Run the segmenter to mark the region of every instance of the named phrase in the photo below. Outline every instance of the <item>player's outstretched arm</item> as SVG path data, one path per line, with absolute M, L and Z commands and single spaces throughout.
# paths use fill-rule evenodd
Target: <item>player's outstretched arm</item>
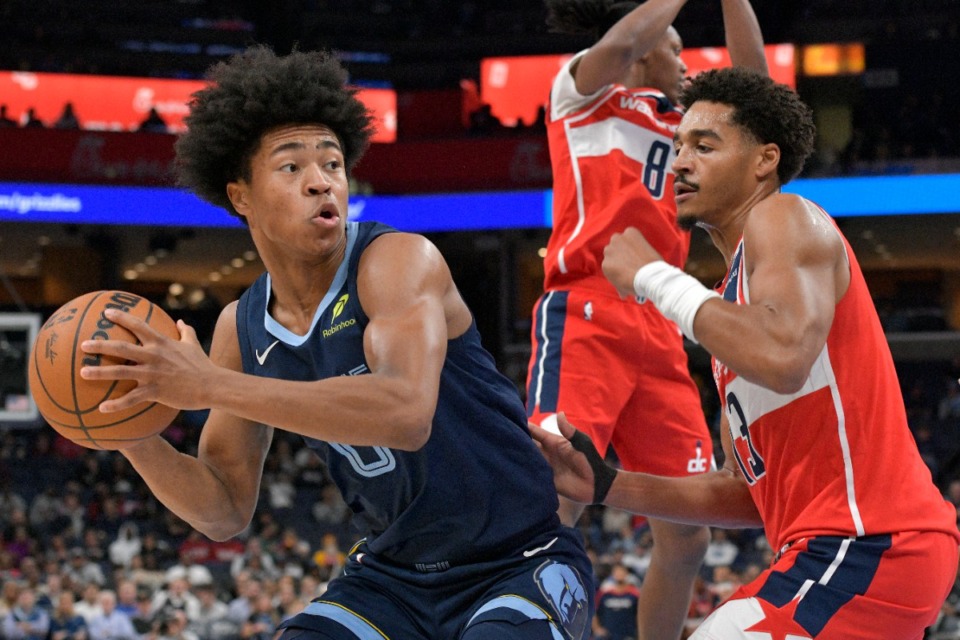
M 599 458 L 587 437 L 577 430 L 561 415 L 557 417 L 561 436 L 530 424 L 530 431 L 553 469 L 558 492 L 567 498 L 584 504 L 598 502 L 631 512 L 681 523 L 732 528 L 761 526 L 761 520 L 743 479 L 735 469 L 729 468 L 689 477 L 675 478 L 616 470 L 608 486 L 600 479 L 606 472 L 597 473 L 598 467 L 596 460 L 592 461 L 587 447 Z M 578 435 L 586 441 L 586 445 L 578 447 L 575 441 Z M 726 437 L 724 444 L 725 450 L 729 450 Z
M 763 39 L 759 23 L 749 0 L 721 0 L 724 23 L 726 45 L 730 55 L 732 64 L 752 69 L 765 75 L 769 75 L 764 49 Z
M 264 424 L 322 440 L 357 446 L 382 446 L 403 450 L 419 450 L 429 437 L 439 391 L 439 378 L 445 357 L 448 337 L 457 337 L 471 325 L 471 315 L 456 290 L 447 265 L 434 245 L 418 234 L 389 233 L 377 239 L 363 252 L 357 281 L 360 300 L 369 320 L 364 336 L 364 352 L 370 371 L 369 375 L 342 376 L 313 381 L 291 381 L 243 374 L 238 367 L 217 366 L 205 358 L 190 329 L 181 324 L 181 342 L 165 338 L 128 314 L 111 315 L 112 320 L 136 333 L 143 345 L 94 340 L 90 350 L 133 362 L 129 365 L 90 367 L 90 379 L 136 379 L 138 387 L 101 409 L 118 409 L 143 401 L 154 401 L 184 409 L 211 408 L 256 424 Z
M 612 27 L 580 58 L 574 70 L 577 91 L 582 95 L 590 95 L 607 85 L 620 81 L 630 66 L 651 50 L 658 42 L 675 19 L 687 0 L 646 0 Z

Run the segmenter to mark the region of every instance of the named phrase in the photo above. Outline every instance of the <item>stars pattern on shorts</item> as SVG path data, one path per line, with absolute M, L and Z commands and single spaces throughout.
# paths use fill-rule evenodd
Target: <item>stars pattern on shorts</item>
M 756 598 L 766 617 L 744 631 L 761 632 L 770 634 L 772 640 L 787 640 L 801 638 L 812 640 L 810 634 L 794 620 L 794 615 L 800 600 L 796 598 L 779 608 L 763 599 Z

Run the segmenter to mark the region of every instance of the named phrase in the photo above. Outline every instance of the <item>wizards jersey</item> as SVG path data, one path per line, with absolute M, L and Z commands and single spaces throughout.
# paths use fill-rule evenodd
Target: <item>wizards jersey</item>
M 425 447 L 412 453 L 380 446 L 354 446 L 304 437 L 305 443 L 326 462 L 331 476 L 354 513 L 354 520 L 367 536 L 367 550 L 394 562 L 429 570 L 506 555 L 559 527 L 551 469 L 537 450 L 527 430 L 524 407 L 513 384 L 496 370 L 492 357 L 482 348 L 475 324 L 466 333 L 448 342 L 431 435 Z M 244 372 L 259 376 L 305 381 L 370 373 L 363 349 L 363 334 L 368 321 L 357 292 L 357 271 L 362 252 L 377 236 L 396 230 L 376 223 L 347 223 L 347 246 L 344 259 L 305 336 L 295 335 L 269 316 L 270 276 L 264 273 L 240 298 L 236 316 Z M 322 422 L 326 416 L 303 417 Z
M 570 68 L 577 55 L 558 72 L 551 89 L 547 129 L 553 176 L 553 227 L 545 260 L 545 289 L 566 288 L 581 282 L 617 297 L 616 290 L 602 275 L 603 251 L 613 233 L 636 226 L 667 263 L 683 268 L 689 248 L 689 235 L 677 226 L 671 164 L 675 158 L 673 136 L 683 114 L 661 92 L 649 89 L 630 89 L 618 84 L 607 86 L 593 95 L 583 96 L 577 92 Z
M 856 537 L 905 531 L 942 531 L 958 537 L 955 509 L 943 499 L 919 453 L 908 426 L 902 396 L 889 348 L 860 268 L 848 243 L 843 239 L 850 270 L 850 286 L 838 304 L 827 339 L 802 388 L 793 394 L 780 394 L 741 378 L 714 358 L 714 375 L 729 424 L 733 453 L 763 520 L 767 537 L 775 549 L 801 538 L 822 535 Z M 743 304 L 750 301 L 742 238 L 722 286 L 724 300 Z

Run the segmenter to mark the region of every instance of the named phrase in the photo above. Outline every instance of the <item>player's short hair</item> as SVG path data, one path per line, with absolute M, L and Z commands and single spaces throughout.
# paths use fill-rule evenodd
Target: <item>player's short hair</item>
M 238 216 L 227 196 L 226 185 L 230 182 L 251 177 L 250 160 L 258 148 L 263 135 L 276 127 L 293 124 L 323 124 L 334 132 L 343 150 L 346 168 L 350 170 L 367 149 L 373 130 L 373 120 L 367 109 L 346 84 L 348 74 L 337 58 L 326 52 L 294 52 L 285 56 L 278 56 L 266 46 L 258 45 L 212 66 L 208 72 L 209 86 L 193 94 L 189 114 L 185 119 L 187 130 L 175 143 L 178 182 L 205 200 Z
M 589 35 L 595 41 L 600 39 L 612 26 L 638 6 L 639 2 L 628 0 L 623 1 L 611 0 L 545 0 L 548 13 L 546 22 L 551 32 L 572 35 Z
M 680 102 L 688 108 L 698 101 L 707 101 L 727 105 L 733 108 L 732 121 L 750 134 L 762 144 L 773 143 L 779 147 L 781 156 L 777 171 L 780 184 L 786 184 L 800 173 L 806 160 L 814 150 L 816 131 L 811 110 L 792 89 L 785 85 L 777 83 L 763 74 L 741 67 L 732 67 L 707 71 L 697 75 L 681 94 Z

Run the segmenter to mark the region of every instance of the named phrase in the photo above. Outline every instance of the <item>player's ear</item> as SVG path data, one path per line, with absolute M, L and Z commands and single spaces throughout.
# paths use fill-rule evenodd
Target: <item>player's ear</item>
M 249 210 L 248 195 L 248 191 L 246 183 L 241 181 L 228 182 L 226 189 L 228 198 L 236 211 L 241 215 L 246 217 Z
M 772 173 L 776 173 L 780 159 L 780 151 L 779 146 L 774 143 L 766 143 L 760 147 L 759 152 L 757 166 L 757 177 L 760 179 L 765 179 Z

